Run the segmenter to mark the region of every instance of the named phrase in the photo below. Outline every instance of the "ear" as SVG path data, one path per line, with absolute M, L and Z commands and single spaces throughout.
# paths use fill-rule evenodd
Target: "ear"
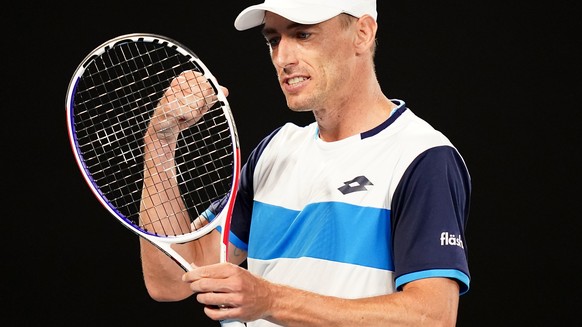
M 354 44 L 356 48 L 358 54 L 370 51 L 372 50 L 375 43 L 376 35 L 377 27 L 378 29 L 377 23 L 372 17 L 368 15 L 364 15 L 357 20 L 356 25 L 356 35 Z

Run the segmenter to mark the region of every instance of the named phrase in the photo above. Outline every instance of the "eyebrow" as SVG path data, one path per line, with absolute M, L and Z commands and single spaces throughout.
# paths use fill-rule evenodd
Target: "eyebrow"
M 263 37 L 264 36 L 271 34 L 275 34 L 278 33 L 277 29 L 264 27 L 262 30 Z M 308 26 L 306 24 L 302 24 L 294 22 L 292 22 L 284 28 L 286 29 L 284 30 L 289 30 L 297 28 L 304 26 Z

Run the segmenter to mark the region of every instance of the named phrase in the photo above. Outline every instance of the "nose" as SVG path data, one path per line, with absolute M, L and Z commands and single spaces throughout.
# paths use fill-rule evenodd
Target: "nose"
M 284 69 L 293 66 L 297 64 L 296 45 L 287 38 L 282 37 L 276 47 L 272 51 L 272 60 L 274 64 L 277 68 Z

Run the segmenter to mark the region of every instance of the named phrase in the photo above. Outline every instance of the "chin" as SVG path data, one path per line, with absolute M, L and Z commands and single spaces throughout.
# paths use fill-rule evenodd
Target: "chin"
M 296 112 L 305 112 L 312 111 L 312 108 L 310 107 L 302 106 L 292 105 L 288 103 L 288 108 L 293 111 Z
M 312 105 L 311 107 L 308 103 L 296 101 L 290 101 L 287 97 L 287 105 L 289 109 L 295 112 L 300 112 L 311 111 L 312 109 Z

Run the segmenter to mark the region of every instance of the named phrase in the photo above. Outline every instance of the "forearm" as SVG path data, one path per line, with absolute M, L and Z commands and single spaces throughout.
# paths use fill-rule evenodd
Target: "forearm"
M 144 179 L 140 212 L 140 223 L 142 227 L 152 233 L 163 235 L 185 234 L 191 231 L 191 221 L 180 194 L 175 174 L 174 154 L 175 141 L 160 140 L 155 133 L 150 133 L 145 136 L 144 157 Z M 181 279 L 184 270 L 163 252 L 143 238 L 140 242 L 142 267 L 146 287 L 151 297 L 159 301 L 173 301 L 180 300 L 192 294 Z M 187 262 L 200 265 L 218 262 L 218 251 L 213 248 L 219 241 L 213 241 L 216 236 L 209 235 L 198 240 L 182 244 L 175 244 L 171 247 L 180 254 Z M 204 222 L 199 219 L 194 221 L 201 226 Z M 212 256 L 211 252 L 217 254 Z
M 351 300 L 324 296 L 279 285 L 272 285 L 271 292 L 271 305 L 266 319 L 278 324 L 286 326 L 408 326 L 454 326 L 456 321 L 458 302 L 458 287 L 455 281 L 439 278 L 434 278 L 411 283 L 404 291 L 382 296 Z

